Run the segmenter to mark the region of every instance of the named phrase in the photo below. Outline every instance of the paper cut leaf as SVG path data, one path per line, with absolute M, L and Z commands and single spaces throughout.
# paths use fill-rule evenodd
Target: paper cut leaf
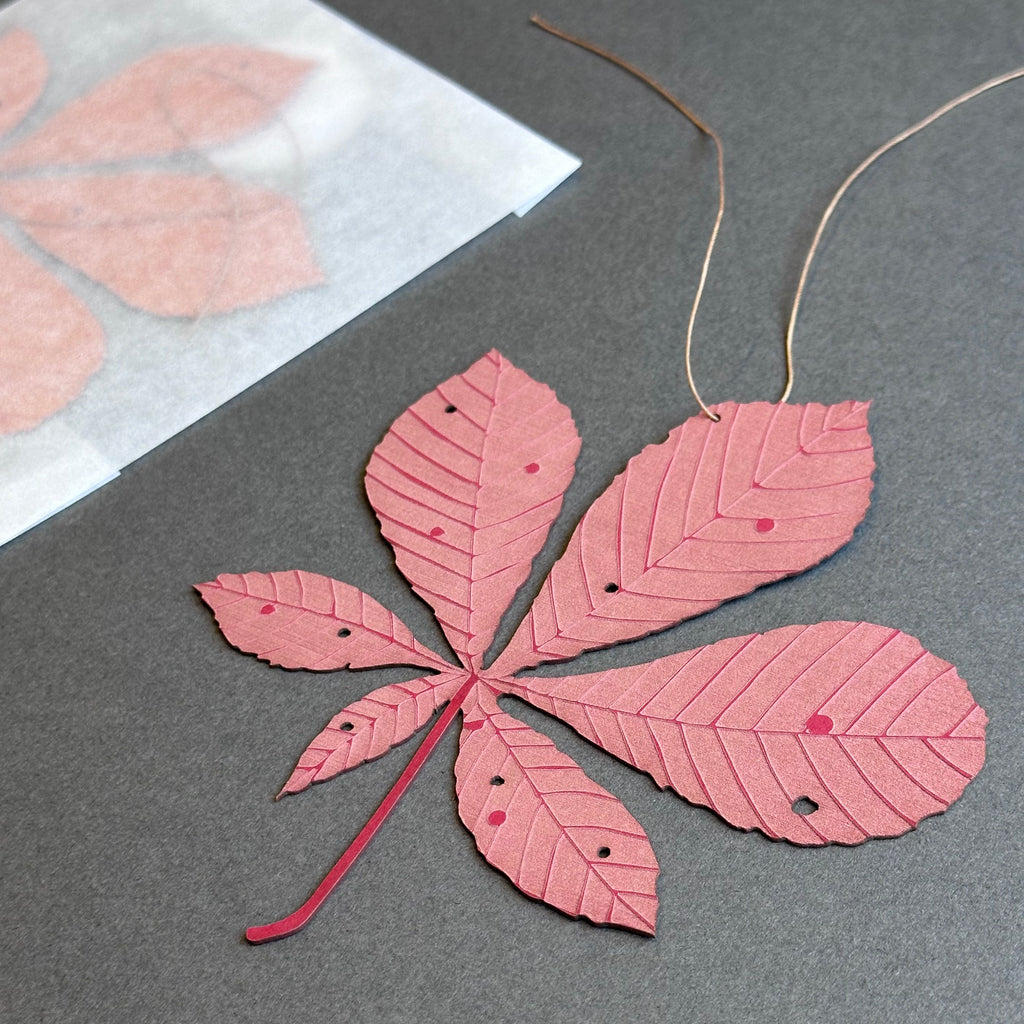
M 36 102 L 46 83 L 48 75 L 48 63 L 33 35 L 25 30 L 13 29 L 0 36 L 0 136 L 18 125 Z
M 719 404 L 720 423 L 697 415 L 672 431 L 665 442 L 647 447 L 634 458 L 586 513 L 505 652 L 495 662 L 494 671 L 504 675 L 546 661 L 567 659 L 583 651 L 643 636 L 701 613 L 764 584 L 807 570 L 846 543 L 868 508 L 874 459 L 867 424 L 868 403 L 850 401 L 834 405 Z
M 829 622 L 731 639 L 643 665 L 564 677 L 513 676 L 520 668 L 647 633 L 814 564 L 847 541 L 868 507 L 874 458 L 866 426 L 867 405 L 720 405 L 721 422 L 695 417 L 634 458 L 585 515 L 508 648 L 485 670 L 480 665 L 500 617 L 528 572 L 572 477 L 579 441 L 570 415 L 553 394 L 494 351 L 422 398 L 397 419 L 370 459 L 366 489 L 402 573 L 433 608 L 464 667 L 450 665 L 420 646 L 393 616 L 347 585 L 306 573 L 229 575 L 199 587 L 231 642 L 285 666 L 325 668 L 402 662 L 427 665 L 439 674 L 380 689 L 338 713 L 305 750 L 282 792 L 296 792 L 382 753 L 440 714 L 382 802 L 307 901 L 291 915 L 245 932 L 254 944 L 281 938 L 304 927 L 380 828 L 460 712 L 464 716 L 455 776 L 459 813 L 484 857 L 525 893 L 572 916 L 654 934 L 658 864 L 643 829 L 623 806 L 543 736 L 501 711 L 496 697 L 510 693 L 561 719 L 607 751 L 739 827 L 802 845 L 856 844 L 871 836 L 896 836 L 949 806 L 984 764 L 986 718 L 953 668 L 901 631 L 865 623 Z M 375 631 L 337 644 L 337 623 L 364 622 Z
M 811 626 L 790 626 L 759 635 L 734 638 L 647 664 L 572 677 L 519 679 L 511 691 L 568 723 L 588 739 L 695 803 L 710 807 L 734 826 L 803 845 L 857 844 L 868 838 L 901 835 L 927 816 L 945 811 L 983 766 L 986 718 L 953 666 L 926 651 L 917 640 L 897 630 L 866 623 L 826 622 Z M 804 798 L 818 807 L 805 815 L 795 809 Z
M 455 773 L 460 818 L 475 838 L 478 849 L 492 865 L 508 876 L 521 891 L 573 917 L 584 917 L 597 924 L 611 924 L 654 935 L 658 902 L 655 889 L 659 866 L 645 832 L 617 798 L 590 780 L 574 761 L 559 751 L 548 739 L 500 710 L 490 693 L 477 686 L 477 698 L 467 702 Z
M 271 121 L 278 107 L 293 94 L 314 66 L 311 62 L 251 47 L 214 45 L 167 50 L 137 62 L 57 112 L 40 129 L 0 157 L 0 169 L 18 169 L 30 167 L 95 164 L 166 155 L 187 149 L 229 142 Z
M 236 647 L 274 665 L 292 669 L 327 671 L 346 667 L 357 668 L 403 665 L 442 669 L 449 667 L 441 658 L 417 641 L 408 628 L 392 613 L 354 586 L 313 573 L 298 570 L 268 573 L 222 574 L 214 581 L 195 585 L 205 603 L 211 608 L 225 637 Z
M 279 795 L 294 794 L 380 756 L 410 737 L 430 720 L 435 710 L 451 698 L 467 677 L 464 671 L 448 671 L 437 675 L 386 686 L 373 691 L 339 712 L 307 747 Z
M 562 503 L 562 496 L 571 479 L 580 443 L 570 412 L 546 385 L 538 383 L 494 351 L 428 393 L 397 419 L 375 450 L 366 471 L 366 489 L 386 539 L 393 545 L 397 566 L 418 593 L 432 606 L 454 650 L 469 664 L 477 664 L 492 640 L 499 619 L 524 581 Z
M 0 323 L 3 329 L 0 344 L 0 435 L 32 428 L 76 397 L 101 363 L 104 350 L 104 334 L 100 325 L 85 305 L 43 267 L 22 253 L 0 236 Z
M 312 256 L 299 209 L 290 199 L 266 189 L 238 184 L 215 175 L 183 175 L 153 172 L 99 176 L 35 178 L 0 182 L 0 206 L 42 247 L 111 289 L 124 301 L 149 312 L 170 316 L 199 316 L 256 304 L 322 282 L 323 277 Z

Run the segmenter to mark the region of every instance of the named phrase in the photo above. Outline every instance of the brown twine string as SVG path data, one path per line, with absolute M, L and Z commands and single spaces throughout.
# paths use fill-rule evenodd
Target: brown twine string
M 894 136 L 871 153 L 848 175 L 831 200 L 819 222 L 803 265 L 795 293 L 785 338 L 786 384 L 778 403 L 787 402 L 794 384 L 793 343 L 796 323 L 812 262 L 818 251 L 826 227 L 840 201 L 856 180 L 878 159 L 896 146 L 910 138 L 952 110 L 990 90 L 1024 76 L 1024 68 L 1019 68 L 989 80 L 948 101 L 922 120 Z M 712 140 L 716 146 L 718 179 L 718 209 L 702 266 L 700 278 L 688 322 L 685 345 L 685 368 L 689 389 L 703 412 L 716 422 L 720 419 L 703 401 L 696 386 L 691 367 L 692 336 L 697 313 L 705 285 L 712 254 L 724 214 L 725 196 L 723 147 L 719 136 L 665 88 L 629 62 L 594 44 L 561 31 L 534 14 L 530 22 L 551 34 L 597 55 L 628 72 L 648 86 L 669 103 Z
M 786 386 L 778 402 L 786 402 L 792 390 L 794 381 L 793 344 L 796 323 L 811 264 L 817 252 L 825 229 L 839 202 L 857 178 L 884 154 L 934 122 L 945 114 L 974 98 L 992 89 L 1024 76 L 1024 68 L 1020 68 L 989 80 L 948 101 L 923 119 L 899 133 L 877 148 L 856 167 L 843 182 L 828 205 L 819 223 L 803 265 L 793 302 L 785 340 L 787 378 Z
M 551 34 L 597 55 L 628 72 L 644 83 L 681 113 L 696 127 L 713 141 L 716 147 L 718 187 L 718 207 L 702 266 L 698 285 L 688 321 L 685 343 L 685 370 L 690 391 L 704 413 L 716 422 L 720 419 L 719 415 L 711 411 L 702 399 L 696 386 L 691 364 L 692 337 L 697 314 L 705 286 L 712 255 L 718 236 L 724 213 L 725 200 L 724 159 L 722 143 L 717 133 L 694 114 L 677 98 L 652 78 L 625 60 L 594 44 L 561 31 L 534 14 L 530 19 L 531 23 Z

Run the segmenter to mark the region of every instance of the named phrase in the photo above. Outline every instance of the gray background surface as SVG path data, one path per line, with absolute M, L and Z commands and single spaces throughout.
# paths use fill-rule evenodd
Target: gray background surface
M 301 567 L 335 575 L 372 592 L 428 642 L 442 643 L 428 612 L 399 577 L 361 491 L 361 473 L 372 446 L 409 402 L 495 345 L 571 406 L 585 444 L 564 512 L 501 634 L 506 637 L 581 513 L 630 456 L 696 410 L 682 379 L 681 336 L 713 204 L 711 147 L 665 105 L 622 73 L 527 26 L 526 2 L 349 0 L 345 13 L 584 158 L 583 170 L 523 221 L 506 221 L 331 338 L 128 469 L 120 480 L 0 551 L 0 811 L 0 1018 L 14 1022 L 566 1022 L 1023 1021 L 1020 550 L 1021 325 L 1024 320 L 1024 82 L 1006 86 L 948 117 L 872 169 L 839 214 L 814 272 L 797 340 L 797 401 L 870 398 L 878 466 L 874 504 L 852 543 L 822 566 L 633 646 L 586 657 L 581 668 L 631 663 L 732 635 L 832 617 L 897 625 L 958 666 L 991 717 L 988 764 L 957 805 L 902 839 L 807 851 L 739 832 L 666 792 L 537 713 L 523 712 L 626 803 L 647 830 L 661 862 L 659 935 L 653 940 L 577 923 L 524 898 L 481 860 L 455 815 L 449 736 L 352 874 L 304 934 L 258 949 L 241 942 L 241 928 L 279 916 L 301 902 L 398 776 L 412 745 L 291 801 L 271 801 L 303 746 L 336 710 L 371 688 L 415 673 L 284 674 L 229 648 L 188 586 L 224 571 Z M 877 144 L 966 88 L 1024 62 L 1024 22 L 1018 0 L 863 3 L 547 0 L 544 15 L 639 62 L 717 126 L 725 141 L 730 204 L 698 331 L 695 369 L 708 400 L 776 399 L 783 377 L 780 337 L 801 260 L 823 205 L 848 170 Z

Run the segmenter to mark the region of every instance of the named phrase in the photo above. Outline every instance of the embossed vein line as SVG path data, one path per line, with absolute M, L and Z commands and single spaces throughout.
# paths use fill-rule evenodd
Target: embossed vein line
M 884 737 L 874 737 L 875 741 L 899 770 L 915 785 L 927 795 L 941 804 L 945 807 L 949 806 L 951 802 L 946 800 L 933 792 L 920 781 L 917 777 L 910 772 L 887 746 Z
M 928 652 L 922 651 L 911 659 L 900 671 L 897 675 L 889 679 L 882 688 L 846 728 L 846 732 L 850 733 L 857 724 L 871 711 L 875 708 L 884 695 L 904 677 Z M 882 646 L 883 648 L 900 635 L 900 630 L 893 630 L 892 634 Z
M 810 458 L 826 457 L 835 454 L 841 454 L 845 452 L 807 452 L 806 448 L 816 443 L 836 428 L 830 427 L 809 440 L 805 441 L 798 434 L 799 446 L 798 450 L 773 469 L 760 483 L 762 487 L 777 473 L 788 466 L 793 460 L 802 456 Z M 870 445 L 848 450 L 851 452 L 868 451 L 872 450 Z M 801 432 L 808 407 L 806 405 L 801 413 L 800 428 Z M 848 481 L 841 481 L 845 483 L 867 478 L 867 476 L 860 476 Z M 791 488 L 768 488 L 774 490 Z M 850 429 L 865 429 L 861 426 Z
M 441 594 L 434 591 L 421 584 L 414 584 L 413 586 L 416 591 L 422 594 L 435 598 L 440 599 L 443 603 L 452 605 L 470 612 L 470 606 L 467 604 L 458 600 L 447 594 Z M 461 575 L 454 572 L 453 575 Z M 440 611 L 436 614 L 440 615 Z
M 565 840 L 571 844 L 587 867 L 587 880 L 594 876 L 610 894 L 615 902 L 621 902 L 617 890 L 604 879 L 565 826 L 561 825 L 547 806 L 544 796 L 534 784 L 529 774 L 533 769 L 528 767 L 521 762 L 512 743 L 502 739 L 509 755 L 519 768 L 525 781 L 533 791 L 539 805 L 538 809 L 533 813 L 527 832 L 528 837 L 526 847 L 533 835 L 538 813 L 545 813 L 552 818 Z M 545 894 L 549 891 L 551 879 L 550 864 L 543 888 Z M 643 833 L 609 829 L 638 839 Z M 493 721 L 493 716 L 488 714 L 492 727 L 499 736 L 504 732 Z M 583 774 L 579 767 L 571 763 L 560 767 Z M 630 908 L 632 912 L 650 927 L 651 923 L 647 918 Z M 607 827 L 603 824 L 592 826 L 603 830 Z M 631 868 L 638 868 L 642 865 L 630 865 Z M 522 872 L 522 861 L 517 869 Z M 620 803 L 616 798 L 612 797 L 616 804 Z
M 899 711 L 897 711 L 883 731 L 887 735 L 894 726 L 897 722 L 916 702 L 926 690 L 941 679 L 951 674 L 955 674 L 952 666 L 948 666 L 936 676 L 928 680 L 910 697 Z M 931 655 L 926 651 L 922 651 L 921 655 L 905 670 L 904 674 Z
M 624 535 L 625 507 L 631 463 L 627 463 L 622 475 L 622 484 L 619 495 L 619 504 L 616 528 L 616 580 L 623 581 L 625 562 L 625 540 Z
M 962 718 L 958 720 L 956 724 L 944 734 L 946 737 L 953 738 L 952 734 L 964 724 L 971 716 L 974 712 L 980 706 L 975 703 L 972 703 L 968 711 L 964 714 Z
M 724 758 L 729 767 L 740 793 L 760 823 L 763 831 L 774 837 L 778 835 L 769 825 L 750 796 L 730 755 L 718 731 L 712 730 Z
M 708 722 L 687 721 L 676 717 L 648 713 L 642 710 L 635 712 L 586 701 L 586 694 L 572 698 L 563 696 L 556 690 L 546 693 L 530 689 L 522 680 L 509 680 L 513 687 L 510 692 L 520 696 L 539 707 L 538 700 L 546 698 L 564 706 L 603 711 L 648 722 L 660 722 L 667 725 L 682 726 L 692 729 L 705 729 L 717 732 L 751 734 L 791 736 L 804 733 L 804 726 L 788 728 L 761 728 L 756 724 L 752 726 L 725 726 L 716 721 Z M 926 741 L 930 740 L 949 739 L 956 743 L 981 742 L 981 737 L 949 737 L 946 733 L 928 734 L 904 734 L 894 737 L 886 733 L 851 733 L 847 730 L 823 734 L 824 738 L 834 739 L 847 738 L 854 740 L 865 739 L 890 738 Z M 525 682 L 531 681 L 527 676 Z
M 781 791 L 787 804 L 792 804 L 794 797 L 784 784 L 760 735 L 755 733 L 755 737 L 759 745 L 766 764 L 772 777 Z M 824 845 L 830 841 L 821 831 L 817 829 L 807 816 L 802 816 L 802 823 L 808 827 L 819 838 Z
M 645 573 L 652 565 L 651 554 L 654 541 L 657 514 L 668 478 L 674 466 L 682 444 L 684 429 L 680 428 L 677 433 L 674 447 L 672 452 L 665 462 L 665 467 L 656 490 L 648 525 L 647 535 L 643 561 Z M 686 517 L 684 512 L 682 523 L 684 527 Z M 627 473 L 631 464 L 627 463 L 626 469 Z
M 736 703 L 747 692 L 763 683 L 765 673 L 802 638 L 806 630 L 798 633 L 770 658 L 760 666 L 747 683 L 732 697 L 709 724 L 717 729 L 721 719 Z M 755 634 L 750 637 L 727 661 L 722 667 L 680 711 L 676 719 L 681 720 L 697 698 L 750 646 L 758 641 L 761 637 Z
M 915 824 L 914 819 L 906 815 L 873 784 L 852 753 L 842 741 L 843 738 L 838 738 L 836 745 L 844 754 L 867 786 L 878 799 L 894 813 L 904 820 L 912 828 Z
M 471 544 L 474 552 L 470 562 L 469 599 L 465 627 L 464 650 L 460 649 L 459 653 L 468 657 L 468 651 L 475 637 L 471 627 L 473 619 L 473 610 L 477 603 L 473 598 L 476 584 L 473 578 L 473 560 L 476 556 L 477 532 L 479 528 L 480 496 L 485 459 L 492 440 L 490 435 L 497 404 L 497 394 L 500 387 L 503 368 L 502 363 L 496 362 L 496 377 L 494 383 L 494 394 L 488 397 L 489 402 L 486 425 L 482 436 L 480 457 L 478 461 L 475 485 L 476 489 L 473 502 L 471 531 Z M 526 385 L 524 384 L 512 394 L 518 393 Z M 470 384 L 464 373 L 461 378 Z
M 925 746 L 937 757 L 955 771 L 969 781 L 974 777 L 966 772 L 953 762 L 948 759 L 938 750 L 933 745 L 930 738 L 924 738 L 923 741 Z M 978 738 L 973 741 L 978 743 Z M 965 741 L 970 743 L 970 740 Z M 959 742 L 966 742 L 962 740 Z
M 740 415 L 738 408 L 727 426 L 725 440 L 722 450 L 721 458 L 717 460 L 718 470 L 715 486 L 715 497 L 714 506 L 716 515 L 721 514 L 722 489 L 724 480 L 724 467 L 728 465 L 731 446 L 735 427 Z
M 468 509 L 473 508 L 472 504 L 434 486 L 429 482 L 408 472 L 389 460 L 386 456 L 382 455 L 378 449 L 375 453 L 366 472 L 366 477 L 392 493 L 411 502 L 431 511 L 436 511 L 433 507 L 428 505 L 406 492 L 400 490 L 372 472 L 373 466 L 373 460 L 379 460 L 406 480 L 455 504 L 464 506 Z
M 719 813 L 718 808 L 714 800 L 697 767 L 695 760 L 692 755 L 686 734 L 686 726 L 682 725 L 677 725 L 682 740 L 683 748 L 689 762 L 691 770 L 701 790 L 704 794 L 707 800 L 707 806 Z
M 755 634 L 747 638 L 736 651 L 731 654 L 719 669 L 715 671 L 705 684 L 699 689 L 675 717 L 676 721 L 681 721 L 686 712 L 701 695 L 720 678 L 723 674 L 759 637 Z M 639 712 L 643 714 L 653 701 L 651 701 Z M 669 683 L 666 683 L 656 696 L 660 696 Z M 732 705 L 733 701 L 731 701 L 725 710 Z
M 816 766 L 807 749 L 801 734 L 795 734 L 797 742 L 801 749 L 805 761 L 812 771 L 819 783 L 838 809 L 840 809 L 854 827 L 867 838 L 872 834 L 862 826 L 853 814 L 841 801 L 827 784 Z
M 774 430 L 778 419 L 784 407 L 781 403 L 774 408 L 763 432 L 760 441 L 757 459 L 753 475 L 752 482 L 757 483 L 760 479 L 763 467 L 764 456 L 766 451 L 768 438 Z
M 389 433 L 389 435 L 437 470 L 464 483 L 472 485 L 474 481 L 471 477 L 466 477 L 428 455 L 405 438 L 393 427 Z
M 806 674 L 820 662 L 822 658 L 829 654 L 850 637 L 862 623 L 854 624 L 844 635 L 838 638 L 795 677 L 776 697 L 752 728 L 757 729 L 760 725 L 777 706 L 782 699 L 793 689 Z M 794 640 L 801 638 L 813 627 L 807 626 Z M 893 637 L 899 632 L 894 630 Z M 856 672 L 864 665 L 860 665 Z M 873 653 L 868 660 L 875 655 Z
M 698 490 L 698 481 L 700 480 L 711 438 L 710 424 L 705 429 L 705 434 L 703 442 L 692 477 L 692 483 L 688 490 L 681 520 L 683 524 L 683 531 L 685 537 L 693 532 L 690 527 L 690 518 L 693 494 Z M 660 502 L 656 507 L 660 513 Z
M 425 431 L 441 440 L 454 449 L 478 461 L 481 457 L 479 452 L 459 444 L 455 439 L 439 430 L 422 417 L 414 407 L 410 407 L 407 411 L 410 419 L 421 425 Z M 397 429 L 393 429 L 393 433 L 399 437 Z
M 482 431 L 484 429 L 483 425 L 479 423 L 462 408 L 458 408 L 457 403 L 460 401 L 461 395 L 449 395 L 443 389 L 443 385 L 436 387 L 435 391 L 445 405 L 456 405 L 456 415 L 462 418 L 471 424 L 475 428 Z M 474 388 L 472 390 L 478 391 L 478 389 Z

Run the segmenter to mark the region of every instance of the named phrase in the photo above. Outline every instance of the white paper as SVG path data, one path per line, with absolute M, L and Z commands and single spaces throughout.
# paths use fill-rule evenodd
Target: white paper
M 32 133 L 67 103 L 144 57 L 173 47 L 224 44 L 253 46 L 311 60 L 316 68 L 269 125 L 236 141 L 190 154 L 196 168 L 287 195 L 298 205 L 323 283 L 247 308 L 190 318 L 159 316 L 128 304 L 102 284 L 48 252 L 1 216 L 0 233 L 43 266 L 90 308 L 106 335 L 105 359 L 79 396 L 33 429 L 0 438 L 0 544 L 113 477 L 123 467 L 320 340 L 507 215 L 526 212 L 579 166 L 579 161 L 445 79 L 309 0 L 189 0 L 171 5 L 133 0 L 22 0 L 0 11 L 0 36 L 13 27 L 32 32 L 48 60 L 50 77 L 41 97 L 20 127 L 0 141 L 0 152 Z

